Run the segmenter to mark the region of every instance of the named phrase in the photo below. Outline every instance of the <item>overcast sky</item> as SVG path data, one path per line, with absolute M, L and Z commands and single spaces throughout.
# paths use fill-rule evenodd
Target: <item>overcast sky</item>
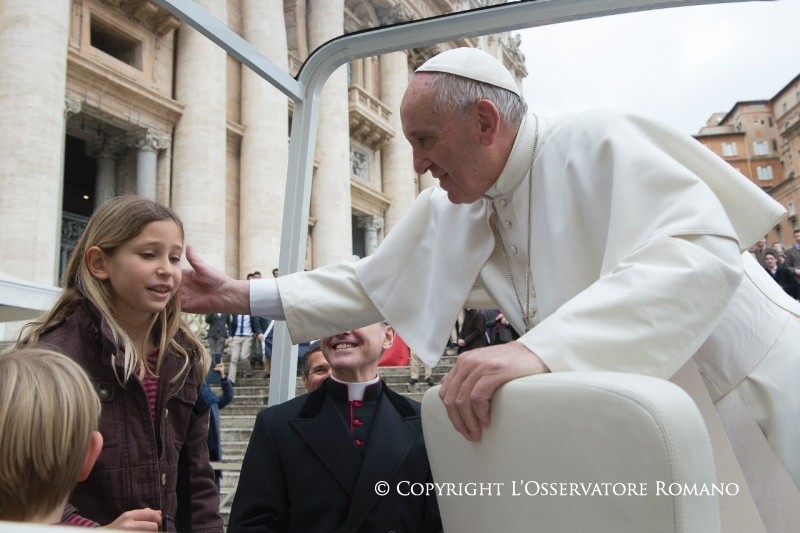
M 611 108 L 627 110 L 666 121 L 685 133 L 696 134 L 713 112 L 728 112 L 737 101 L 769 99 L 800 73 L 800 0 L 778 0 L 770 2 L 749 2 L 687 7 L 613 16 L 522 30 L 522 47 L 529 74 L 522 84 L 526 98 L 533 111 L 543 115 L 553 115 L 593 108 Z

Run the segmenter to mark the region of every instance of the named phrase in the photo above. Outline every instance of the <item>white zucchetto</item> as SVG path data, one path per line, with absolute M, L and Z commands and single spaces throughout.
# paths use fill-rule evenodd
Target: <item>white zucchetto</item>
M 500 61 L 486 52 L 477 48 L 463 47 L 445 51 L 433 57 L 421 65 L 415 72 L 441 72 L 460 76 L 493 85 L 510 91 L 521 97 L 520 91 L 512 74 Z

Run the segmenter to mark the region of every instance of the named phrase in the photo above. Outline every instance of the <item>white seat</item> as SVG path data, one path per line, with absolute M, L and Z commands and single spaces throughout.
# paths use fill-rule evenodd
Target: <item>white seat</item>
M 509 382 L 498 390 L 492 400 L 491 422 L 479 442 L 470 442 L 454 430 L 435 386 L 424 395 L 422 410 L 423 428 L 445 532 L 572 532 L 595 531 L 634 532 L 720 532 L 718 499 L 714 492 L 737 489 L 717 482 L 709 436 L 696 405 L 682 389 L 668 381 L 638 375 L 604 372 L 563 372 L 523 378 Z M 466 483 L 483 483 L 483 495 L 465 496 L 481 487 Z

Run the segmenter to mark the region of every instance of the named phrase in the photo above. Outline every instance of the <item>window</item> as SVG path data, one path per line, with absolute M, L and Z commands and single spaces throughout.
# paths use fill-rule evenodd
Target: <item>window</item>
M 757 166 L 757 175 L 759 180 L 769 180 L 773 179 L 773 174 L 771 166 Z
M 90 27 L 90 45 L 95 48 L 116 59 L 139 70 L 142 70 L 142 43 L 138 40 L 121 32 L 110 24 L 92 15 Z
M 768 155 L 769 153 L 768 145 L 766 141 L 754 141 L 753 144 L 754 155 L 761 156 Z
M 731 143 L 724 142 L 722 145 L 722 150 L 723 156 L 736 156 L 738 152 L 737 149 L 736 143 Z

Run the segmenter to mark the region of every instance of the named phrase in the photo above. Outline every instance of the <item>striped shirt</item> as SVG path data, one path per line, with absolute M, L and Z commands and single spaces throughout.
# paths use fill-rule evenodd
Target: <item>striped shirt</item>
M 147 358 L 147 364 L 149 372 L 144 377 L 142 380 L 142 384 L 147 397 L 151 415 L 154 425 L 156 422 L 156 406 L 158 383 L 158 377 L 155 375 L 156 371 L 159 353 L 158 349 L 155 349 Z

